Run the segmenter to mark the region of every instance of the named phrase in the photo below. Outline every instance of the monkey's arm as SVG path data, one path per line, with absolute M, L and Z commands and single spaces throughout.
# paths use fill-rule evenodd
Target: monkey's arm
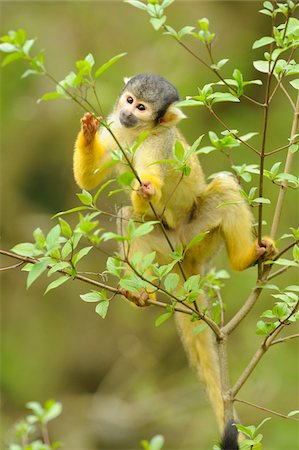
M 99 121 L 93 117 L 90 113 L 86 113 L 81 120 L 81 129 L 76 140 L 73 161 L 74 176 L 77 183 L 81 188 L 90 189 L 95 187 L 108 176 L 110 172 L 109 168 L 102 168 L 100 167 L 110 159 L 110 154 L 100 141 L 98 130 L 99 126 Z
M 269 259 L 275 255 L 276 249 L 273 241 L 267 237 L 263 237 L 261 245 L 254 241 L 252 235 L 252 216 L 248 206 L 239 193 L 239 186 L 235 183 L 233 179 L 227 176 L 216 177 L 209 185 L 206 194 L 212 198 L 214 206 L 218 211 L 220 215 L 220 226 L 226 245 L 230 262 L 234 270 L 241 271 L 255 264 L 259 258 Z

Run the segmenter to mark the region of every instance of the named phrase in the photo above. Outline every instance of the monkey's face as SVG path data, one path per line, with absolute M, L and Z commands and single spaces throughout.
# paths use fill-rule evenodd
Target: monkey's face
M 152 108 L 150 104 L 139 99 L 132 93 L 126 90 L 121 96 L 119 100 L 118 106 L 119 118 L 121 125 L 127 128 L 147 129 L 151 128 L 155 125 L 154 121 Z

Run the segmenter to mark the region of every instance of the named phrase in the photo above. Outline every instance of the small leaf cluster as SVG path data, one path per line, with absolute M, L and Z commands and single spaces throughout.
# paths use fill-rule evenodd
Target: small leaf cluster
M 27 39 L 26 32 L 24 29 L 10 30 L 8 34 L 1 37 L 0 52 L 7 54 L 4 58 L 2 62 L 2 67 L 6 66 L 9 64 L 18 60 L 24 60 L 29 62 L 30 68 L 22 74 L 22 79 L 32 74 L 43 75 L 45 74 L 44 57 L 43 51 L 39 52 L 36 56 L 32 57 L 30 53 L 33 45 L 36 39 Z
M 190 168 L 189 161 L 193 154 L 198 155 L 200 152 L 199 146 L 204 135 L 202 135 L 196 139 L 194 143 L 186 150 L 183 145 L 181 141 L 177 140 L 173 148 L 173 159 L 158 160 L 151 164 L 171 164 L 174 170 L 181 172 L 185 176 L 189 176 L 191 171 L 191 166 Z
M 257 187 L 252 187 L 249 191 L 248 193 L 242 189 L 240 191 L 241 196 L 246 200 L 251 207 L 255 207 L 259 205 L 260 204 L 269 204 L 271 203 L 270 199 L 263 197 L 255 197 L 257 189 Z
M 264 436 L 260 433 L 257 434 L 258 431 L 264 424 L 272 418 L 268 417 L 263 420 L 258 426 L 250 425 L 251 426 L 246 426 L 239 424 L 235 424 L 239 432 L 243 433 L 246 437 L 247 438 L 240 442 L 240 450 L 262 450 L 263 448 L 262 441 L 263 437 Z
M 256 70 L 263 73 L 273 74 L 278 80 L 282 80 L 285 76 L 299 75 L 299 65 L 295 60 L 290 58 L 282 59 L 280 56 L 284 53 L 297 47 L 299 43 L 299 20 L 296 18 L 291 16 L 298 7 L 298 3 L 291 1 L 276 4 L 277 8 L 276 9 L 271 2 L 267 1 L 263 3 L 264 7 L 260 12 L 269 16 L 274 19 L 281 13 L 284 17 L 284 22 L 278 25 L 273 27 L 273 36 L 264 36 L 260 38 L 253 43 L 253 49 L 259 49 L 265 46 L 269 45 L 269 51 L 264 52 L 264 60 L 256 60 L 253 64 Z M 299 83 L 298 78 L 290 81 L 291 86 L 298 90 L 299 88 Z
M 155 30 L 158 31 L 165 23 L 167 19 L 165 13 L 165 9 L 172 4 L 174 0 L 162 0 L 162 3 L 158 0 L 148 0 L 146 4 L 138 0 L 125 0 L 125 3 L 129 3 L 130 5 L 135 7 L 146 12 L 150 17 L 150 22 Z
M 298 307 L 298 303 L 299 297 L 298 298 L 299 286 L 289 286 L 284 290 L 276 294 L 272 294 L 272 296 L 276 301 L 272 309 L 268 309 L 261 314 L 262 318 L 270 319 L 272 321 L 266 321 L 262 320 L 257 322 L 256 329 L 256 333 L 259 335 L 263 335 L 267 336 L 275 330 L 281 323 L 285 323 L 290 324 L 294 322 L 299 319 Z M 265 285 L 264 288 L 271 289 L 280 291 L 276 285 Z
M 59 224 L 55 225 L 46 236 L 41 229 L 37 228 L 33 233 L 34 243 L 27 242 L 18 244 L 11 249 L 16 253 L 20 255 L 34 258 L 37 262 L 33 261 L 28 263 L 22 270 L 28 272 L 26 287 L 28 288 L 48 269 L 48 278 L 57 273 L 62 273 L 59 278 L 49 284 L 45 292 L 46 293 L 53 289 L 58 287 L 67 281 L 75 277 L 77 273 L 77 265 L 81 259 L 85 257 L 96 244 L 100 242 L 98 222 L 93 219 L 101 212 L 93 212 L 84 216 L 80 213 L 78 223 L 73 230 L 70 225 L 66 220 L 59 217 Z M 93 245 L 82 247 L 78 250 L 78 246 L 82 238 L 88 239 Z M 75 207 L 72 211 L 77 210 Z
M 219 137 L 214 131 L 209 131 L 208 135 L 212 145 L 207 146 L 200 149 L 196 154 L 207 154 L 217 150 L 220 151 L 230 150 L 234 148 L 240 147 L 242 143 L 246 142 L 259 133 L 251 132 L 241 136 L 238 136 L 238 130 L 226 130 L 221 133 L 223 137 Z M 253 172 L 256 173 L 258 172 Z
M 71 71 L 64 79 L 57 83 L 56 87 L 56 91 L 44 94 L 40 99 L 40 101 L 44 100 L 44 101 L 58 98 L 71 99 L 76 95 L 80 98 L 82 95 L 82 89 L 85 88 L 85 97 L 89 89 L 95 90 L 95 83 L 98 78 L 115 63 L 127 54 L 123 53 L 115 56 L 101 66 L 94 72 L 95 61 L 93 56 L 90 52 L 84 59 L 76 61 L 76 71 Z
M 178 102 L 177 106 L 181 107 L 198 106 L 205 106 L 211 108 L 214 103 L 227 102 L 240 102 L 237 96 L 229 92 L 214 92 L 213 86 L 219 83 L 210 83 L 205 85 L 201 88 L 198 88 L 199 95 L 193 96 L 188 96 L 185 100 Z
M 107 294 L 106 290 L 103 289 L 99 291 L 93 290 L 85 294 L 79 296 L 84 301 L 88 303 L 97 303 L 95 310 L 98 315 L 104 319 L 105 319 L 107 314 L 110 303 L 110 299 L 107 298 Z
M 53 400 L 47 400 L 43 406 L 40 403 L 33 401 L 27 403 L 25 406 L 33 412 L 15 425 L 15 436 L 21 440 L 22 444 L 13 443 L 9 445 L 9 450 L 53 450 L 62 446 L 62 444 L 58 442 L 48 443 L 44 437 L 45 433 L 45 430 L 48 437 L 47 427 L 49 422 L 58 417 L 62 411 L 62 404 Z M 32 440 L 32 434 L 36 435 L 38 433 L 42 435 L 43 439 Z
M 299 177 L 296 176 L 288 173 L 281 172 L 279 171 L 281 164 L 281 162 L 277 162 L 272 166 L 270 170 L 268 170 L 264 169 L 264 176 L 274 183 L 275 184 L 281 186 L 281 185 L 285 185 L 287 182 L 287 186 L 291 188 L 296 189 L 299 187 Z M 298 146 L 297 144 L 293 146 L 296 147 L 296 151 Z
M 238 69 L 234 69 L 233 73 L 232 74 L 232 78 L 225 79 L 220 81 L 215 84 L 220 85 L 224 85 L 229 86 L 232 88 L 232 92 L 239 98 L 244 94 L 245 87 L 249 86 L 250 85 L 261 85 L 263 84 L 261 80 L 257 79 L 245 81 L 242 72 Z

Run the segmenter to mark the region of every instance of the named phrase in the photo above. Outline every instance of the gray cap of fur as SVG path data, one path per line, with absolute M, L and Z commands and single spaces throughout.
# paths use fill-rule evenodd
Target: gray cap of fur
M 150 103 L 154 108 L 157 114 L 157 119 L 163 116 L 168 107 L 173 103 L 179 100 L 179 95 L 177 89 L 163 77 L 153 74 L 146 73 L 144 74 L 140 74 L 130 78 L 123 91 L 128 90 L 134 94 L 139 100 Z

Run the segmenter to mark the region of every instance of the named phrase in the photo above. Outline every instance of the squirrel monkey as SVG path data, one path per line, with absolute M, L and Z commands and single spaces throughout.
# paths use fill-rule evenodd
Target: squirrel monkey
M 197 274 L 204 276 L 209 269 L 212 260 L 224 241 L 231 265 L 236 270 L 243 270 L 255 264 L 259 258 L 270 258 L 275 252 L 274 243 L 268 238 L 263 238 L 261 246 L 252 240 L 252 216 L 248 206 L 241 197 L 238 184 L 228 175 L 219 175 L 210 184 L 206 183 L 197 155 L 193 154 L 187 162 L 191 169 L 189 176 L 183 175 L 169 164 L 155 163 L 156 161 L 172 159 L 174 143 L 179 140 L 187 152 L 189 146 L 176 127 L 177 123 L 186 116 L 174 105 L 179 99 L 177 89 L 162 77 L 151 74 L 140 74 L 128 80 L 107 120 L 115 137 L 122 146 L 131 146 L 142 131 L 148 131 L 148 135 L 137 149 L 132 162 L 141 182 L 134 180 L 131 196 L 132 206 L 123 208 L 120 213 L 123 233 L 127 223 L 121 219 L 137 219 L 143 216 L 146 220 L 154 218 L 150 202 L 164 224 L 174 249 L 179 244 L 186 245 L 194 236 L 205 231 L 210 231 L 205 238 L 187 252 L 182 265 L 187 277 Z M 115 140 L 105 127 L 99 129 L 99 121 L 87 112 L 81 120 L 81 128 L 75 144 L 74 161 L 74 177 L 79 186 L 91 190 L 110 175 L 113 169 L 107 162 L 111 159 L 111 152 L 117 148 Z M 224 409 L 220 386 L 221 382 L 218 359 L 215 347 L 214 337 L 208 328 L 195 337 L 193 330 L 194 325 L 186 314 L 176 313 L 176 320 L 183 342 L 192 364 L 197 369 L 207 388 L 221 431 L 224 427 Z M 139 251 L 146 254 L 155 250 L 159 264 L 170 263 L 169 246 L 157 224 L 150 234 L 134 240 L 130 245 L 130 254 Z M 201 296 L 197 302 L 200 310 L 207 306 L 205 297 Z M 123 164 L 118 164 L 117 170 L 123 170 Z

